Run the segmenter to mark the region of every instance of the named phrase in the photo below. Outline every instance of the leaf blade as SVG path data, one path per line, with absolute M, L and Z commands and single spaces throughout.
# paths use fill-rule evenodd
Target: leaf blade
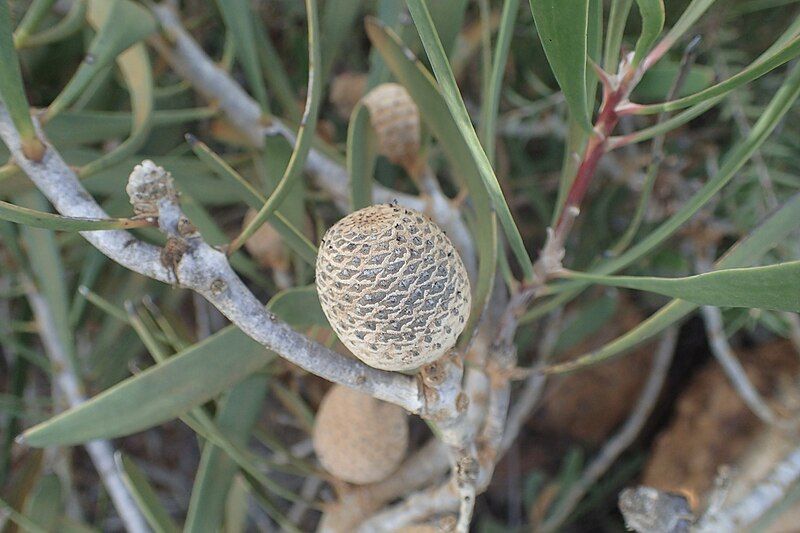
M 566 100 L 572 116 L 586 132 L 591 131 L 591 121 L 586 96 L 586 86 L 587 72 L 586 65 L 589 4 L 588 0 L 531 0 L 530 5 L 537 30 L 549 64 Z
M 598 284 L 646 291 L 689 301 L 699 305 L 709 305 L 719 307 L 737 307 L 758 308 L 796 312 L 800 311 L 800 260 L 766 266 L 721 270 L 680 278 L 639 277 L 635 276 L 606 276 L 572 272 L 565 273 L 565 277 L 590 281 Z

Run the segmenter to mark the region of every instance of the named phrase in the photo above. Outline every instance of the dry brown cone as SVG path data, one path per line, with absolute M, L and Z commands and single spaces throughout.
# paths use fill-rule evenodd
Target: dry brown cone
M 365 92 L 367 81 L 367 75 L 363 73 L 344 72 L 338 75 L 332 80 L 329 98 L 339 116 L 344 119 L 349 119 L 354 108 L 361 99 Z
M 370 112 L 370 120 L 377 137 L 379 153 L 394 163 L 404 167 L 410 174 L 414 174 L 418 164 L 418 157 L 420 146 L 420 118 L 418 108 L 404 87 L 396 83 L 385 83 L 374 88 L 362 99 Z
M 334 385 L 327 393 L 318 410 L 313 431 L 313 444 L 318 458 L 323 467 L 336 478 L 355 484 L 365 484 L 383 480 L 395 471 L 404 458 L 408 444 L 408 426 L 407 415 L 400 407 L 382 401 L 340 385 Z
M 439 358 L 454 346 L 457 338 L 464 329 L 471 305 L 470 286 L 464 265 L 450 241 L 441 229 L 423 214 L 401 206 L 383 204 L 368 207 L 346 216 L 330 228 L 322 240 L 316 264 L 316 284 L 321 306 L 332 328 L 344 345 L 357 357 L 372 367 L 386 370 L 407 371 L 416 369 Z

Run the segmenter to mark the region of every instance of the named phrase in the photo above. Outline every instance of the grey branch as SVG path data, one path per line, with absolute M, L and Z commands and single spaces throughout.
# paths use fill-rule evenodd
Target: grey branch
M 657 400 L 674 354 L 677 335 L 676 328 L 670 328 L 664 335 L 655 353 L 652 369 L 633 411 L 619 432 L 608 441 L 584 471 L 580 479 L 570 487 L 567 493 L 559 501 L 558 506 L 542 526 L 541 531 L 548 532 L 558 530 L 587 492 L 602 476 L 620 455 L 633 442 L 645 423 Z
M 323 378 L 360 390 L 377 398 L 397 404 L 413 413 L 420 413 L 424 406 L 417 382 L 411 377 L 374 369 L 312 341 L 269 313 L 232 270 L 224 254 L 208 245 L 201 239 L 196 239 L 191 250 L 184 254 L 176 269 L 182 285 L 203 295 L 229 319 L 252 338 L 293 363 Z M 22 153 L 19 136 L 4 105 L 0 105 L 0 136 L 8 147 L 15 161 L 63 216 L 94 218 L 109 218 L 103 210 L 81 185 L 77 177 L 39 131 L 39 136 L 47 148 L 42 162 L 29 161 Z M 172 269 L 162 264 L 160 248 L 138 241 L 126 231 L 108 231 L 81 232 L 82 236 L 108 257 L 126 268 L 165 283 L 174 283 Z M 176 235 L 178 220 L 179 207 L 169 208 L 161 227 Z
M 247 138 L 255 146 L 263 146 L 265 135 L 281 135 L 294 144 L 295 134 L 286 124 L 274 117 L 264 117 L 258 104 L 231 78 L 227 72 L 214 63 L 183 27 L 175 10 L 167 4 L 156 5 L 152 9 L 173 46 L 168 50 L 160 49 L 174 70 L 184 78 L 192 83 L 193 87 L 208 100 L 216 103 L 224 114 Z M 421 212 L 427 212 L 448 234 L 461 255 L 471 278 L 476 271 L 476 262 L 473 242 L 456 206 L 442 192 L 438 186 L 429 188 L 423 196 L 414 196 L 397 191 L 375 183 L 373 189 L 373 202 L 386 203 L 394 201 Z M 320 150 L 312 148 L 306 162 L 306 169 L 315 179 L 317 185 L 328 193 L 342 212 L 349 212 L 351 208 L 348 193 L 348 173 L 346 168 Z
M 56 332 L 50 307 L 42 296 L 30 287 L 27 294 L 46 352 L 52 363 L 55 384 L 65 397 L 70 407 L 75 407 L 85 401 L 81 383 L 73 368 L 63 345 Z M 114 459 L 114 450 L 108 440 L 95 440 L 85 443 L 84 446 L 108 493 L 112 502 L 127 530 L 133 533 L 145 533 L 150 531 L 132 496 L 125 485 Z
M 748 530 L 748 526 L 753 524 L 771 508 L 782 500 L 790 489 L 795 486 L 800 479 L 800 448 L 795 448 L 780 462 L 773 468 L 769 475 L 748 494 L 737 502 L 716 512 L 704 516 L 693 529 L 693 533 L 723 533 Z
M 705 324 L 710 348 L 737 392 L 753 413 L 764 423 L 775 426 L 781 429 L 789 430 L 798 427 L 797 421 L 783 419 L 776 414 L 759 393 L 748 377 L 743 367 L 736 357 L 725 334 L 722 316 L 719 308 L 704 305 L 701 309 Z

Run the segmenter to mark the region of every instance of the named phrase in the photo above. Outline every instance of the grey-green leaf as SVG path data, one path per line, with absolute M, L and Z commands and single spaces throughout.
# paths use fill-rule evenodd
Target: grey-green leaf
M 209 400 L 270 362 L 266 349 L 234 327 L 230 326 L 211 337 L 169 358 L 165 363 L 153 366 L 143 372 L 116 385 L 77 407 L 64 412 L 26 431 L 23 436 L 29 445 L 39 447 L 43 446 L 76 444 L 99 438 L 110 438 L 137 432 L 181 415 L 193 407 Z
M 588 0 L 530 0 L 531 9 L 540 39 L 552 71 L 564 95 L 571 113 L 575 120 L 587 131 L 591 131 L 591 124 L 586 97 L 588 12 L 589 4 Z
M 685 300 L 701 305 L 709 305 L 721 307 L 739 307 L 758 308 L 796 312 L 800 311 L 800 260 L 767 266 L 721 270 L 682 278 L 667 278 L 624 276 L 604 276 L 572 272 L 567 272 L 566 277 L 580 279 L 599 284 L 647 291 Z
M 665 13 L 663 0 L 636 0 L 642 20 L 642 30 L 639 38 L 636 43 L 633 62 L 634 66 L 640 64 L 639 63 L 649 51 L 663 30 L 665 18 Z
M 158 496 L 148 481 L 146 477 L 133 460 L 119 453 L 115 458 L 118 466 L 122 472 L 123 481 L 128 488 L 148 523 L 156 533 L 177 533 L 179 530 L 159 500 Z
M 128 219 L 96 219 L 67 217 L 12 204 L 0 200 L 0 219 L 33 227 L 64 231 L 89 231 L 119 229 L 139 227 L 147 224 L 146 222 Z
M 276 314 L 295 328 L 301 329 L 313 326 L 319 326 L 328 327 L 328 322 L 321 308 L 315 285 L 291 288 L 284 290 L 273 297 L 268 305 L 268 309 Z

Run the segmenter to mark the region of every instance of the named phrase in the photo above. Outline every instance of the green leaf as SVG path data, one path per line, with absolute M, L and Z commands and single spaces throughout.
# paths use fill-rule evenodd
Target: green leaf
M 276 213 L 284 199 L 289 195 L 296 180 L 302 178 L 302 171 L 313 141 L 317 122 L 322 93 L 322 87 L 319 70 L 321 66 L 321 51 L 319 39 L 319 25 L 317 13 L 316 0 L 306 0 L 309 62 L 307 96 L 305 109 L 296 138 L 295 146 L 288 164 L 280 181 L 253 219 L 231 243 L 229 249 L 234 251 L 241 247 L 268 219 Z
M 531 0 L 530 4 L 537 31 L 551 69 L 563 93 L 572 116 L 585 131 L 591 131 L 591 119 L 586 99 L 588 14 L 589 0 Z
M 190 135 L 187 135 L 187 139 L 193 151 L 201 161 L 207 165 L 213 172 L 234 186 L 234 192 L 249 206 L 255 209 L 261 208 L 267 200 L 265 196 L 246 180 L 218 155 L 213 152 L 206 145 Z M 310 265 L 315 265 L 317 251 L 315 246 L 294 226 L 290 223 L 282 213 L 278 211 L 270 215 L 268 219 L 275 229 L 280 233 L 286 244 Z
M 302 329 L 314 326 L 330 327 L 322 310 L 316 290 L 316 286 L 312 284 L 304 287 L 297 287 L 286 289 L 275 295 L 270 301 L 267 307 L 296 329 Z
M 665 18 L 665 14 L 663 0 L 636 0 L 642 20 L 642 30 L 636 44 L 634 53 L 633 66 L 637 66 L 649 51 L 663 30 Z
M 151 486 L 146 477 L 133 460 L 118 452 L 115 459 L 122 474 L 122 478 L 146 520 L 156 533 L 177 533 L 179 529 L 158 499 L 157 495 Z
M 270 358 L 266 349 L 233 326 L 229 326 L 218 333 L 169 358 L 166 362 L 149 368 L 141 373 L 114 386 L 75 408 L 66 411 L 26 431 L 23 436 L 28 444 L 36 447 L 75 444 L 99 438 L 110 438 L 134 433 L 177 417 L 195 406 L 206 402 L 267 364 Z
M 534 278 L 533 266 L 494 172 L 472 124 L 460 93 L 449 62 L 432 20 L 425 0 L 407 0 L 407 3 L 441 89 L 441 94 L 457 127 L 459 135 L 468 148 L 469 160 L 477 169 L 495 212 L 509 242 L 510 247 L 520 266 L 525 280 L 530 280 Z M 478 190 L 471 190 L 474 198 L 479 195 Z M 581 90 L 585 92 L 585 86 L 582 82 Z
M 19 49 L 32 32 L 38 27 L 54 5 L 56 0 L 34 0 L 27 9 L 23 18 L 14 31 L 13 38 L 13 43 L 15 47 Z
M 32 227 L 64 231 L 90 231 L 134 228 L 150 224 L 145 221 L 126 219 L 96 219 L 67 217 L 12 204 L 4 201 L 0 201 L 0 219 Z
M 503 7 L 495 51 L 493 56 L 489 81 L 485 97 L 482 103 L 480 124 L 481 128 L 480 135 L 485 151 L 490 162 L 494 162 L 495 148 L 495 139 L 496 123 L 499 107 L 501 89 L 515 23 L 519 10 L 519 0 L 505 0 Z
M 89 9 L 97 14 L 97 20 L 103 21 L 89 47 L 87 54 L 75 74 L 64 89 L 48 108 L 44 116 L 45 122 L 53 118 L 73 103 L 83 92 L 96 75 L 102 71 L 124 51 L 156 30 L 155 20 L 147 9 L 129 0 L 89 0 Z M 124 25 L 118 22 L 124 20 Z
M 544 372 L 556 374 L 567 373 L 608 360 L 623 354 L 628 350 L 660 333 L 665 329 L 686 316 L 698 307 L 695 303 L 682 300 L 673 300 L 636 327 L 598 349 L 569 361 L 548 367 Z M 740 240 L 726 252 L 727 253 L 714 264 L 717 269 L 730 269 L 744 267 L 753 263 L 778 244 L 795 230 L 800 222 L 800 193 L 794 196 L 746 237 Z
M 111 438 L 136 432 L 180 416 L 196 406 L 203 404 L 265 366 L 276 356 L 233 326 L 229 326 L 214 335 L 168 358 L 164 363 L 151 367 L 139 374 L 123 381 L 73 409 L 64 412 L 26 431 L 23 436 L 29 445 L 38 447 L 56 444 L 74 444 L 98 438 Z M 306 288 L 285 291 L 294 295 L 282 301 L 270 302 L 269 309 L 293 327 L 298 328 L 308 323 L 308 318 L 294 306 L 293 302 L 302 302 L 308 315 L 325 317 L 320 311 L 314 311 L 313 299 Z
M 132 118 L 130 136 L 118 146 L 103 156 L 80 169 L 79 176 L 84 177 L 98 172 L 113 165 L 131 155 L 144 145 L 150 132 L 154 109 L 154 98 L 153 94 L 154 86 L 152 71 L 147 49 L 143 44 L 138 43 L 119 55 L 116 60 L 130 95 Z M 87 15 L 90 24 L 97 29 L 102 28 L 111 14 L 108 3 L 91 2 Z
M 264 111 L 268 111 L 268 99 L 263 77 L 261 72 L 256 44 L 254 25 L 261 23 L 256 14 L 252 12 L 250 0 L 217 0 L 216 4 L 222 15 L 227 31 L 232 37 L 236 50 L 236 54 L 241 64 L 250 87 Z
M 322 53 L 321 74 L 324 84 L 327 79 L 338 53 L 346 53 L 347 47 L 343 45 L 347 37 L 352 36 L 353 28 L 362 8 L 363 0 L 325 0 L 323 7 L 323 12 L 321 18 L 321 49 Z
M 46 45 L 66 38 L 78 32 L 83 26 L 87 4 L 87 0 L 78 0 L 73 2 L 65 17 L 52 26 L 18 41 L 15 34 L 15 44 L 19 49 Z
M 622 276 L 605 276 L 566 271 L 564 277 L 584 280 L 603 285 L 643 290 L 689 301 L 699 305 L 708 305 L 720 307 L 745 307 L 800 312 L 800 260 L 767 266 L 722 270 L 681 278 L 669 278 Z
M 204 447 L 193 487 L 184 530 L 188 532 L 217 530 L 223 519 L 226 499 L 235 475 L 238 471 L 238 465 L 220 448 L 207 441 Z M 235 387 L 226 397 L 215 419 L 216 427 L 233 442 L 240 445 L 246 445 L 248 437 L 260 413 L 267 389 L 267 377 L 256 375 L 247 379 Z
M 419 62 L 409 57 L 407 50 L 392 31 L 375 19 L 367 18 L 366 28 L 369 38 L 399 82 L 405 87 L 418 107 L 422 119 L 438 141 L 440 146 L 456 174 L 464 179 L 473 199 L 476 217 L 481 223 L 475 225 L 474 232 L 478 249 L 479 268 L 477 285 L 473 291 L 473 308 L 462 339 L 468 340 L 470 333 L 480 317 L 492 288 L 496 264 L 497 242 L 496 220 L 479 171 L 472 161 L 469 148 L 460 133 L 452 115 L 448 112 L 442 96 L 430 75 Z
M 800 36 L 794 38 L 781 48 L 761 59 L 756 61 L 733 76 L 725 80 L 695 94 L 664 103 L 640 106 L 635 107 L 635 114 L 653 114 L 681 109 L 703 102 L 728 93 L 735 89 L 760 77 L 800 55 Z
M 23 226 L 21 234 L 26 245 L 25 249 L 34 275 L 36 288 L 47 302 L 56 332 L 74 371 L 79 375 L 73 330 L 69 322 L 69 303 L 67 282 L 60 249 L 54 234 L 51 230 Z M 35 191 L 27 194 L 19 199 L 17 203 L 25 203 L 32 208 L 43 209 L 49 208 L 47 202 L 39 192 Z
M 7 0 L 3 0 L 0 4 L 0 97 L 7 108 L 13 122 L 23 141 L 23 150 L 27 143 L 38 143 L 40 151 L 42 147 L 36 136 L 22 79 L 21 71 L 13 40 L 10 8 Z M 32 152 L 25 155 L 29 157 L 34 156 Z M 32 148 L 33 144 L 28 144 L 28 148 Z
M 605 71 L 611 74 L 616 74 L 620 58 L 621 46 L 627 20 L 633 0 L 611 0 L 611 6 L 608 19 L 607 32 L 603 56 L 603 61 L 602 65 Z
M 800 67 L 794 67 L 782 85 L 754 125 L 747 137 L 730 149 L 717 173 L 679 209 L 669 218 L 620 256 L 605 262 L 593 271 L 593 274 L 612 274 L 640 259 L 659 246 L 695 214 L 727 184 L 765 141 L 791 107 L 800 94 Z M 566 282 L 561 289 L 565 291 L 537 309 L 532 309 L 521 318 L 521 322 L 526 322 L 569 300 L 586 287 L 587 283 L 582 281 Z
M 373 175 L 377 157 L 375 132 L 372 127 L 368 108 L 359 102 L 353 110 L 348 127 L 347 144 L 347 166 L 350 182 L 352 210 L 357 210 L 372 205 L 372 191 Z

